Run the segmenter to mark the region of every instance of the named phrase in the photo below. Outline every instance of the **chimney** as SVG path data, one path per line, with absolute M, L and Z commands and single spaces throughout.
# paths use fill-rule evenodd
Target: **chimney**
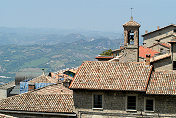
M 35 84 L 33 83 L 28 83 L 28 91 L 34 90 L 35 88 Z
M 144 64 L 149 65 L 150 65 L 150 56 L 151 58 L 150 54 L 146 54 L 146 63 Z
M 159 28 L 161 27 L 157 26 L 157 30 L 159 30 Z
M 145 34 L 149 33 L 148 32 L 148 30 L 145 30 Z

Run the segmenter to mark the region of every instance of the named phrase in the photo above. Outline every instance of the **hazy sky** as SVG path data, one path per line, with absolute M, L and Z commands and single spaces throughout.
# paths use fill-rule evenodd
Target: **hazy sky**
M 175 14 L 176 9 L 175 4 L 176 6 L 176 0 L 0 0 L 0 26 L 11 27 L 19 27 L 46 28 L 69 29 L 77 29 L 90 30 L 105 31 L 122 32 L 122 24 L 130 20 L 130 7 L 134 8 L 133 12 L 134 20 L 141 24 L 141 31 L 144 32 L 144 30 L 152 31 L 158 26 L 162 27 L 172 23 L 176 23 L 176 12 Z

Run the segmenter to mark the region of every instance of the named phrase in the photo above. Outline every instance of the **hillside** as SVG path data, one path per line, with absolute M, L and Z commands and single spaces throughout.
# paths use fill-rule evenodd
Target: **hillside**
M 43 68 L 48 72 L 52 71 L 57 71 L 61 69 L 67 68 L 76 67 L 80 66 L 83 61 L 90 60 L 94 60 L 95 57 L 103 51 L 107 49 L 113 49 L 118 48 L 121 41 L 120 39 L 115 39 L 113 40 L 107 37 L 100 36 L 96 37 L 94 37 L 90 36 L 90 37 L 80 34 L 70 33 L 72 34 L 65 35 L 64 38 L 60 39 L 60 37 L 58 42 L 54 41 L 59 37 L 53 35 L 53 37 L 47 38 L 46 39 L 46 43 L 43 43 L 40 39 L 38 40 L 32 40 L 24 41 L 29 38 L 28 35 L 30 34 L 22 35 L 26 36 L 26 39 L 22 38 L 20 39 L 18 35 L 16 40 L 13 44 L 14 39 L 14 38 L 10 33 L 9 38 L 5 37 L 4 38 L 5 39 L 9 39 L 9 43 L 7 43 L 9 45 L 3 45 L 7 42 L 2 42 L 0 49 L 1 58 L 0 59 L 0 81 L 7 82 L 15 78 L 15 74 L 19 69 L 30 68 Z M 21 40 L 23 41 L 23 46 L 22 43 L 17 42 Z M 2 76 L 11 77 L 9 78 L 1 77 Z M 33 39 L 37 38 L 34 35 Z M 10 40 L 12 37 L 13 39 L 13 40 Z M 50 43 L 50 39 L 52 39 L 51 41 Z M 5 36 L 4 33 L 2 34 Z M 49 35 L 46 36 L 49 37 Z

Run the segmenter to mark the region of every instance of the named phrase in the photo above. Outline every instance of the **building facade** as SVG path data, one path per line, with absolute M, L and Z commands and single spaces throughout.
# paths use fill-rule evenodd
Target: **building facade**
M 176 37 L 176 25 L 173 24 L 166 26 L 162 28 L 157 28 L 157 30 L 152 31 L 148 33 L 147 31 L 143 36 L 142 34 L 144 45 L 144 46 L 148 47 L 152 46 L 152 45 L 157 43 L 159 42 L 163 43 L 167 43 L 172 39 Z

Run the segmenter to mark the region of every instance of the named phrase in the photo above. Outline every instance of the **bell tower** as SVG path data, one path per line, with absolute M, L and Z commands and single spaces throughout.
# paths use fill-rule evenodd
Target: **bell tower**
M 128 22 L 124 24 L 123 23 L 124 33 L 124 56 L 125 54 L 123 62 L 138 62 L 139 60 L 139 32 L 140 24 L 134 21 L 132 16 L 131 15 L 131 20 Z

